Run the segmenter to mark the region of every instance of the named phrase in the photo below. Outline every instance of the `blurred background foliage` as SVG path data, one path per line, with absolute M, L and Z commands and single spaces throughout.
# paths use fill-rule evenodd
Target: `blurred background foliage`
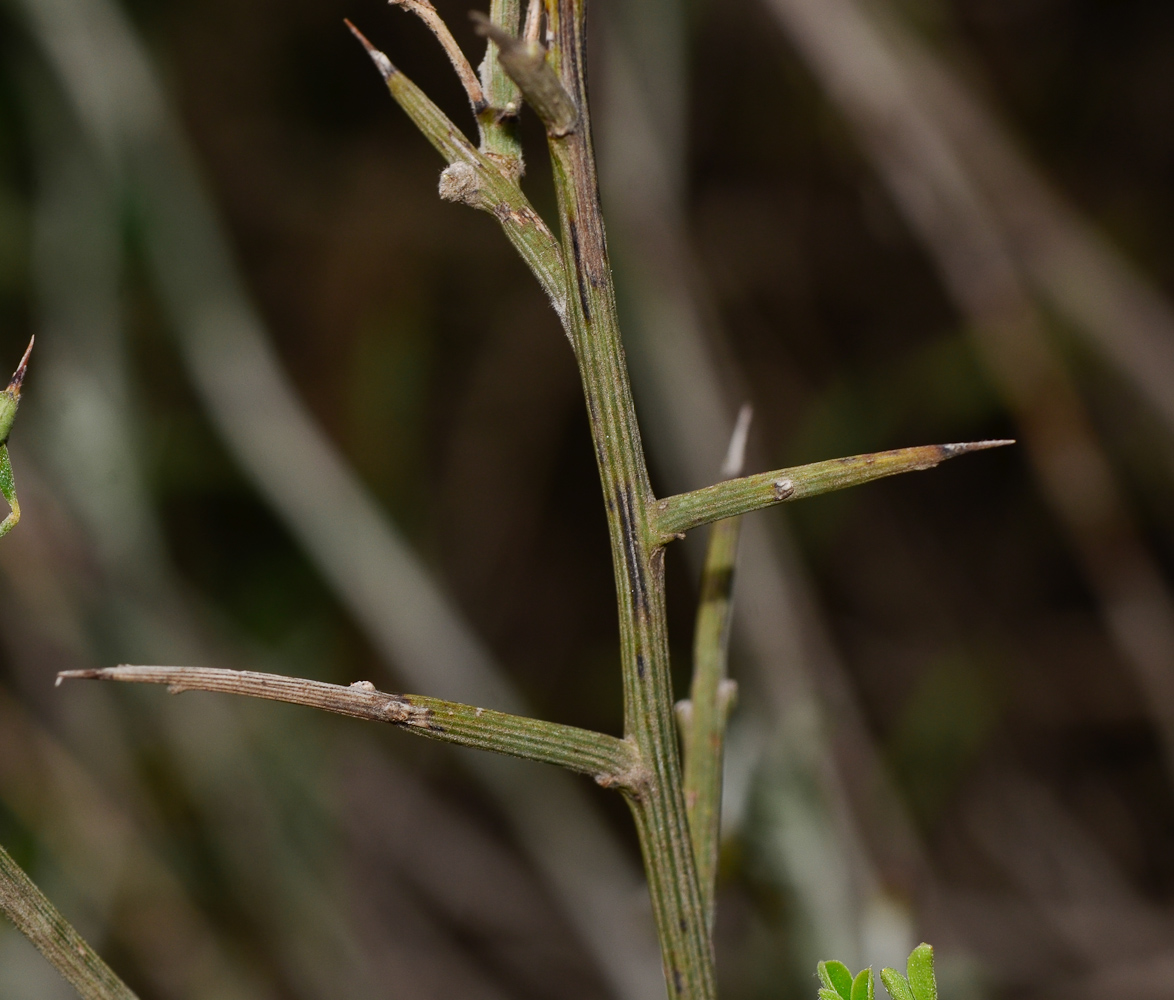
M 459 87 L 423 26 L 376 1 L 7 0 L 0 8 L 0 355 L 14 366 L 30 333 L 38 337 L 12 452 L 24 518 L 0 548 L 0 840 L 144 998 L 663 997 L 623 802 L 581 782 L 571 811 L 562 784 L 529 795 L 536 764 L 491 769 L 397 733 L 283 706 L 52 683 L 56 670 L 129 661 L 246 667 L 510 706 L 507 693 L 546 718 L 619 732 L 618 646 L 605 525 L 573 360 L 550 308 L 491 220 L 435 198 L 438 159 L 391 102 L 340 21 L 348 15 L 458 122 L 471 126 Z M 813 997 L 815 958 L 897 965 L 917 939 L 937 943 L 944 997 L 1174 997 L 1173 656 L 1166 634 L 1174 539 L 1171 421 L 1136 373 L 1166 371 L 1127 336 L 1131 326 L 1174 339 L 1162 296 L 1174 295 L 1174 8 L 1154 0 L 877 0 L 876 5 L 798 0 L 598 0 L 593 9 L 592 85 L 602 176 L 637 398 L 658 491 L 695 488 L 713 477 L 738 402 L 752 400 L 755 470 L 916 443 L 1019 436 L 1025 445 L 748 518 L 732 665 L 743 691 L 731 739 L 717 947 L 725 998 Z M 831 66 L 874 65 L 854 18 L 873 24 L 930 107 L 942 66 L 1036 171 L 1037 189 L 984 164 L 988 144 L 943 97 L 936 122 L 980 196 L 958 216 L 913 155 L 902 160 L 900 115 L 862 126 Z M 0 995 L 17 1000 L 67 997 L 70 991 L 12 929 L 0 927 Z M 668 555 L 672 641 L 680 695 L 686 691 L 698 555 L 693 540 Z M 1010 313 L 1037 329 L 1043 376 L 1017 396 L 1014 377 L 1035 363 L 981 332 Z M 429 674 L 429 654 L 468 630 L 487 688 Z M 449 600 L 380 632 L 380 599 L 435 589 Z M 553 217 L 540 130 L 524 119 L 531 199 Z M 1124 335 L 1116 355 L 1075 319 L 1082 292 Z M 1056 219 L 1058 275 L 1049 287 L 1034 253 Z M 406 540 L 425 576 L 384 555 L 380 530 Z M 467 52 L 479 51 L 460 4 L 437 0 Z M 349 538 L 375 567 L 361 580 L 332 539 Z M 1000 267 L 1021 297 L 966 286 Z M 275 353 L 231 354 L 254 333 Z M 246 444 L 224 428 L 256 420 Z M 554 873 L 587 864 L 578 883 Z

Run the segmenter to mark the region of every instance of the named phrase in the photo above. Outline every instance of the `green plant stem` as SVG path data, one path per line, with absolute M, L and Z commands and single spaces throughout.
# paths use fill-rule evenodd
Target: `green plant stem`
M 571 131 L 577 122 L 579 113 L 575 103 L 546 59 L 546 50 L 535 40 L 524 41 L 496 25 L 483 15 L 473 12 L 473 17 L 481 34 L 491 39 L 496 45 L 500 64 L 514 81 L 527 102 L 544 124 L 549 135 L 562 136 Z
M 814 496 L 902 473 L 933 468 L 943 461 L 970 452 L 1014 444 L 1009 440 L 990 440 L 970 443 L 921 446 L 836 459 L 724 481 L 708 487 L 655 501 L 654 529 L 662 543 L 701 525 L 785 502 Z
M 0 846 L 0 909 L 77 991 L 84 1000 L 137 1000 L 136 996 L 103 961 L 51 903 L 4 849 Z
M 488 107 L 479 118 L 482 141 L 481 148 L 489 157 L 503 163 L 510 176 L 520 177 L 524 170 L 521 146 L 516 133 L 516 121 L 520 103 L 518 88 L 501 66 L 496 46 L 489 44 L 479 69 L 481 81 Z M 489 21 L 510 35 L 517 35 L 520 21 L 520 0 L 490 0 Z
M 615 307 L 614 291 L 599 200 L 585 85 L 584 3 L 580 0 L 546 0 L 551 65 L 578 112 L 575 126 L 564 134 L 548 129 L 568 290 L 566 323 L 578 360 L 606 506 L 619 611 L 626 737 L 634 740 L 649 772 L 643 792 L 627 794 L 637 828 L 660 940 L 669 997 L 709 1000 L 715 996 L 713 959 L 688 829 L 673 716 L 665 608 L 663 549 L 650 530 L 653 498 L 632 400 Z
M 57 679 L 91 679 L 167 685 L 170 693 L 197 690 L 247 696 L 307 706 L 356 718 L 388 723 L 432 739 L 560 766 L 588 775 L 606 787 L 639 789 L 643 777 L 638 752 L 631 742 L 602 733 L 423 696 L 390 694 L 376 690 L 369 682 L 358 682 L 348 687 L 276 674 L 197 667 L 125 666 L 60 672 Z
M 28 361 L 35 342 L 34 336 L 30 341 L 7 387 L 0 391 L 0 493 L 10 507 L 10 512 L 0 524 L 0 537 L 4 536 L 16 526 L 21 516 L 7 444 L 19 406 L 22 385 L 27 371 Z
M 734 572 L 742 521 L 736 517 L 715 522 L 711 530 L 701 581 L 701 594 L 695 630 L 693 675 L 689 699 L 676 705 L 683 750 L 684 792 L 696 866 L 709 932 L 713 932 L 715 913 L 715 890 L 719 851 L 725 729 L 736 697 L 737 685 L 726 677 Z M 750 407 L 746 404 L 740 413 L 722 472 L 727 479 L 741 472 L 750 417 Z
M 0 492 L 10 507 L 10 512 L 0 524 L 0 537 L 4 536 L 16 526 L 20 519 L 20 506 L 17 498 L 9 453 L 6 445 L 0 445 Z

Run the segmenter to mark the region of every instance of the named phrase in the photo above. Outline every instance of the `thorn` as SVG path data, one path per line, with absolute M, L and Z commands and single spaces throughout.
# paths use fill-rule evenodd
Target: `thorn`
M 982 441 L 963 443 L 946 444 L 940 446 L 945 458 L 950 458 L 967 453 L 1012 445 L 1018 443 L 1013 439 L 995 439 Z
M 35 342 L 35 334 L 30 340 L 28 345 L 16 370 L 14 373 L 6 391 L 15 397 L 19 397 L 22 384 L 26 374 L 28 361 Z
M 59 671 L 56 677 L 55 686 L 61 686 L 62 681 L 66 679 L 105 679 L 107 673 L 105 669 L 83 669 L 77 670 Z
M 739 412 L 721 471 L 721 478 L 730 479 L 738 477 L 742 474 L 749 429 L 753 414 L 752 405 L 748 402 L 743 404 Z
M 364 47 L 373 62 L 385 81 L 389 80 L 397 71 L 386 55 L 372 45 L 369 41 L 356 27 L 349 19 L 344 18 L 344 22 L 352 33 Z

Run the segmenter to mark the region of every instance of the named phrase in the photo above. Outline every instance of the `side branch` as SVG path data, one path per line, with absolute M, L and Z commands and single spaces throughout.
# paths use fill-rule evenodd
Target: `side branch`
M 468 60 L 456 41 L 447 25 L 438 13 L 430 0 L 389 0 L 392 4 L 416 15 L 432 32 L 444 50 L 467 95 L 474 114 L 480 116 L 489 106 L 480 81 Z
M 391 95 L 412 120 L 417 128 L 450 165 L 441 176 L 439 194 L 446 200 L 461 202 L 494 215 L 508 238 L 538 279 L 561 318 L 566 313 L 566 276 L 560 246 L 547 225 L 533 207 L 513 178 L 508 176 L 484 153 L 477 149 L 441 110 L 407 77 L 401 72 L 348 21 L 347 25 L 366 50 L 385 82 Z
M 136 996 L 91 948 L 4 849 L 0 846 L 0 909 L 77 991 L 84 1000 L 137 1000 Z
M 658 544 L 663 544 L 700 525 L 775 505 L 782 502 L 810 497 L 906 472 L 930 469 L 948 459 L 972 452 L 1014 444 L 1009 440 L 989 440 L 969 443 L 920 446 L 842 458 L 725 481 L 705 488 L 651 502 Z
M 357 682 L 347 687 L 312 680 L 258 672 L 194 667 L 122 666 L 111 668 L 59 672 L 57 684 L 64 679 L 90 679 L 163 684 L 174 694 L 195 690 L 241 695 L 307 706 L 342 715 L 391 724 L 432 739 L 561 766 L 593 777 L 599 784 L 640 794 L 644 771 L 637 748 L 631 742 L 602 733 L 422 696 L 392 694 L 379 691 L 369 682 Z
M 543 122 L 551 136 L 560 137 L 569 134 L 579 121 L 579 112 L 574 102 L 547 61 L 545 48 L 534 39 L 526 40 L 515 38 L 479 12 L 471 13 L 478 33 L 488 38 L 498 46 L 500 64 L 516 85 L 527 102 Z

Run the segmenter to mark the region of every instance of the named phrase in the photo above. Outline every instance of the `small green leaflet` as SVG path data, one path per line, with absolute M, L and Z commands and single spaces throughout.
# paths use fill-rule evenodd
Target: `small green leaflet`
M 934 967 L 933 948 L 928 944 L 922 943 L 909 955 L 906 976 L 887 967 L 881 971 L 880 977 L 892 1000 L 939 1000 Z M 853 978 L 847 966 L 837 961 L 823 961 L 818 964 L 817 973 L 823 986 L 818 990 L 819 1000 L 875 1000 L 875 985 L 871 968 L 866 968 Z
M 929 944 L 921 943 L 910 955 L 907 962 L 907 978 L 893 969 L 884 969 L 881 973 L 881 979 L 892 1000 L 937 1000 L 938 994 L 934 966 L 933 949 Z
M 875 988 L 871 968 L 864 969 L 853 978 L 847 966 L 837 961 L 827 961 L 818 963 L 817 973 L 824 986 L 818 990 L 819 1000 L 875 1000 Z

